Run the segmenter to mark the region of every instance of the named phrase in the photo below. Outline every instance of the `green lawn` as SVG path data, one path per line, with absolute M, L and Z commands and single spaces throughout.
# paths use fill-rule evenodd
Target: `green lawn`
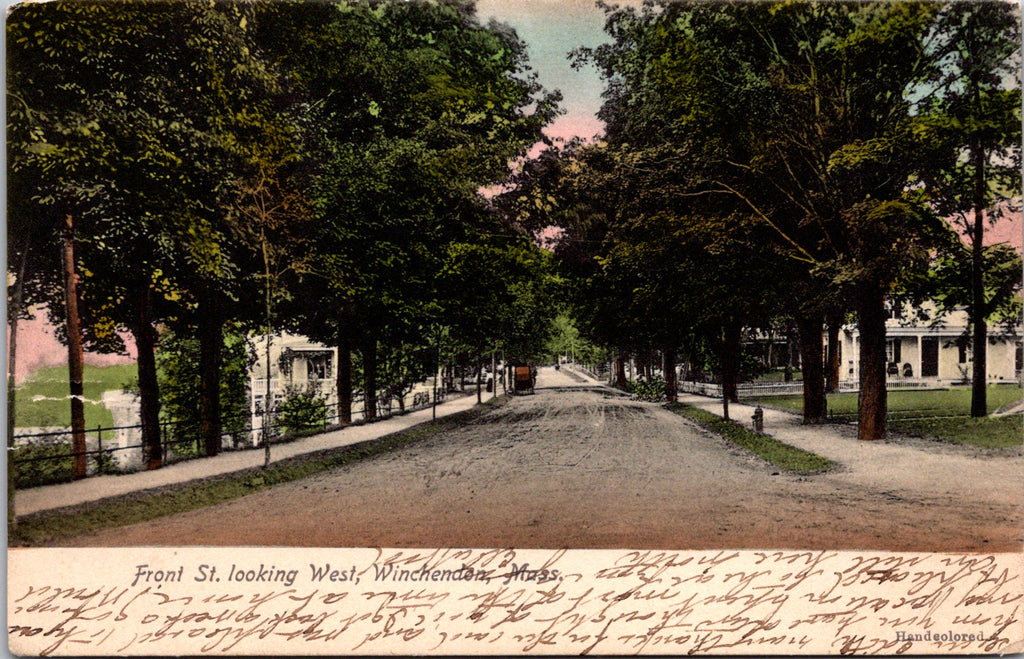
M 785 370 L 780 368 L 778 369 L 773 369 L 759 376 L 752 381 L 754 384 L 771 383 L 780 383 L 785 381 Z M 794 382 L 799 382 L 802 378 L 802 372 L 798 369 L 791 369 L 791 377 Z
M 20 428 L 46 426 L 70 427 L 70 405 L 68 400 L 69 380 L 67 366 L 42 368 L 32 373 L 16 390 L 15 426 Z M 136 380 L 137 374 L 135 364 L 100 367 L 86 365 L 84 373 L 85 420 L 87 428 L 112 426 L 112 415 L 100 402 L 103 391 L 120 390 Z
M 914 416 L 946 416 L 969 415 L 971 393 L 969 387 L 956 387 L 951 389 L 933 390 L 911 390 L 889 391 L 888 396 L 888 408 L 890 417 L 908 416 L 912 412 Z M 1018 385 L 990 385 L 987 390 L 987 405 L 990 412 L 1022 398 L 1022 388 Z M 753 397 L 742 401 L 749 404 L 758 403 L 764 406 L 798 413 L 802 412 L 802 396 L 798 394 L 788 395 Z M 830 417 L 856 416 L 858 395 L 853 393 L 828 394 L 828 409 Z
M 998 417 L 972 418 L 968 417 L 898 420 L 890 422 L 889 427 L 894 431 L 902 434 L 988 448 L 1004 448 L 1023 445 L 1024 441 L 1024 416 L 1018 414 Z
M 1024 419 L 1020 415 L 975 419 L 969 418 L 971 393 L 969 387 L 956 387 L 951 389 L 890 391 L 888 395 L 888 427 L 895 432 L 909 435 L 992 448 L 1019 446 L 1024 442 Z M 831 417 L 838 420 L 855 420 L 857 412 L 857 393 L 844 393 L 828 395 L 828 409 Z M 987 407 L 990 412 L 1022 398 L 1022 388 L 1018 385 L 990 385 L 987 390 Z M 764 396 L 746 399 L 742 402 L 798 413 L 802 412 L 802 398 L 799 394 L 778 396 Z

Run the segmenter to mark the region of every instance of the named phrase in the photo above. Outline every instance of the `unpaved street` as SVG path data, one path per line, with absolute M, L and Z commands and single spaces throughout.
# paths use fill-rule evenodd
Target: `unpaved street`
M 70 541 L 79 546 L 169 545 L 402 546 L 632 548 L 819 548 L 912 551 L 1019 551 L 1022 545 L 1020 454 L 991 455 L 930 448 L 922 443 L 887 448 L 898 452 L 885 468 L 845 464 L 833 473 L 804 477 L 784 474 L 655 404 L 633 402 L 609 389 L 580 383 L 563 371 L 543 368 L 535 395 L 517 397 L 462 429 L 307 479 L 275 487 L 231 502 Z M 990 464 L 993 479 L 980 486 L 957 476 L 965 470 L 984 473 Z M 928 457 L 928 477 L 901 477 L 915 469 L 915 456 Z

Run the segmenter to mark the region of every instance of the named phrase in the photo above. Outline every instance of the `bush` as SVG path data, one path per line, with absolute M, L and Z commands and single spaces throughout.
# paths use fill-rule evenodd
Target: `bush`
M 278 419 L 281 426 L 288 434 L 326 427 L 328 414 L 325 400 L 315 393 L 302 391 L 290 394 L 282 403 Z
M 14 487 L 18 489 L 73 481 L 73 460 L 71 444 L 66 443 L 18 446 L 9 451 L 8 458 L 12 463 Z M 100 454 L 90 453 L 87 457 L 87 468 L 90 475 L 98 473 L 108 474 L 117 472 L 116 463 L 108 450 Z
M 16 489 L 71 481 L 73 477 L 73 460 L 71 456 L 71 446 L 66 444 L 55 445 L 22 446 L 11 450 L 8 455 L 12 462 Z M 26 462 L 21 460 L 31 460 Z
M 649 380 L 627 381 L 627 391 L 631 394 L 631 399 L 654 402 L 660 402 L 665 400 L 665 391 L 666 383 L 663 379 L 657 378 L 653 378 Z

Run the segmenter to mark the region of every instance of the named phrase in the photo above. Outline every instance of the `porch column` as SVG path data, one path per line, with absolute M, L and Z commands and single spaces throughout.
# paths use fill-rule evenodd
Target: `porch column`
M 919 332 L 916 336 L 917 342 L 917 365 L 915 373 L 915 377 L 919 379 L 923 378 L 923 373 L 922 369 L 923 365 L 922 338 L 921 334 Z

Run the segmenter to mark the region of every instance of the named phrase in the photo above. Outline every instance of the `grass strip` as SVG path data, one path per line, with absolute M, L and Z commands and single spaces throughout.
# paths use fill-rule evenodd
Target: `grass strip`
M 822 473 L 835 467 L 836 463 L 824 457 L 784 443 L 769 435 L 757 433 L 735 421 L 724 419 L 712 413 L 696 407 L 679 403 L 666 405 L 669 410 L 695 421 L 700 425 L 729 441 L 751 452 L 774 466 L 787 471 L 803 474 Z
M 974 418 L 968 417 L 903 420 L 893 420 L 888 425 L 893 432 L 950 443 L 993 449 L 1020 448 L 1024 442 L 1024 416 L 1016 414 L 1007 416 Z
M 109 528 L 126 526 L 233 500 L 276 485 L 302 479 L 374 456 L 396 450 L 466 425 L 490 410 L 504 405 L 508 400 L 503 397 L 489 401 L 470 409 L 378 438 L 342 447 L 324 450 L 275 462 L 266 468 L 258 467 L 198 480 L 140 491 L 66 508 L 36 513 L 18 518 L 16 528 L 9 530 L 8 546 L 47 546 L 61 540 Z

